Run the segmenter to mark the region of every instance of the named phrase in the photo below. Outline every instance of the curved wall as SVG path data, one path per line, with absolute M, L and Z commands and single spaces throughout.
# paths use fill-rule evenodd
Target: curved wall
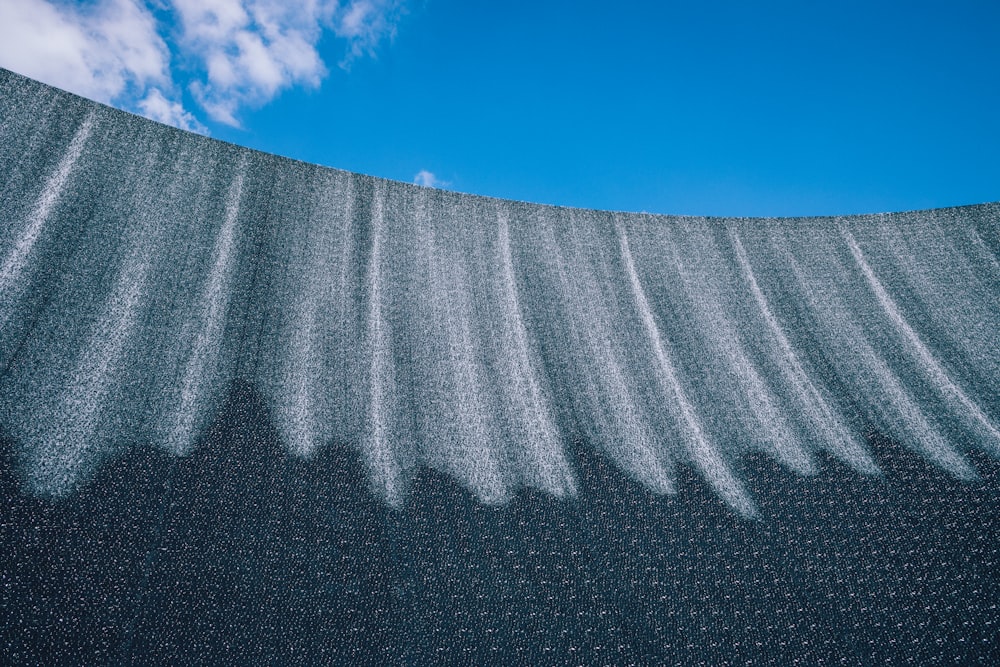
M 660 216 L 559 208 L 440 191 L 296 162 L 180 132 L 0 71 L 0 421 L 25 503 L 64 507 L 109 483 L 103 468 L 144 470 L 179 495 L 174 471 L 198 459 L 219 429 L 233 428 L 234 396 L 257 407 L 260 427 L 219 458 L 213 474 L 240 476 L 259 440 L 281 444 L 283 465 L 318 476 L 332 454 L 359 463 L 366 484 L 395 514 L 434 499 L 418 497 L 427 474 L 440 474 L 485 508 L 532 501 L 554 513 L 594 492 L 587 461 L 599 461 L 618 482 L 600 496 L 683 497 L 697 478 L 737 517 L 763 516 L 758 497 L 768 485 L 747 468 L 776 462 L 790 489 L 823 485 L 829 466 L 844 466 L 847 484 L 875 484 L 886 465 L 877 448 L 887 442 L 919 456 L 946 478 L 975 482 L 988 456 L 1000 456 L 1000 204 L 841 218 L 736 219 Z M 366 490 L 319 476 L 310 487 L 366 496 Z M 124 625 L 123 655 L 131 655 L 138 614 Z M 705 511 L 680 505 L 676 522 Z
M 655 493 L 672 492 L 678 466 L 694 467 L 733 509 L 751 515 L 755 505 L 733 465 L 748 451 L 762 451 L 803 475 L 815 470 L 816 452 L 825 451 L 865 475 L 879 472 L 864 438 L 874 429 L 902 442 L 959 478 L 974 475 L 964 455 L 972 447 L 1000 453 L 1000 265 L 996 259 L 1000 209 L 996 204 L 890 215 L 795 219 L 705 219 L 575 210 L 456 194 L 303 164 L 191 135 L 75 98 L 7 74 L 3 81 L 3 264 L 0 270 L 0 363 L 4 368 L 4 422 L 19 445 L 26 478 L 35 492 L 62 496 L 84 482 L 102 460 L 132 446 L 157 446 L 179 456 L 193 451 L 236 377 L 256 383 L 287 448 L 305 458 L 332 442 L 357 447 L 378 493 L 397 506 L 419 465 L 450 474 L 486 502 L 505 502 L 523 486 L 566 497 L 578 487 L 565 440 L 581 440 Z

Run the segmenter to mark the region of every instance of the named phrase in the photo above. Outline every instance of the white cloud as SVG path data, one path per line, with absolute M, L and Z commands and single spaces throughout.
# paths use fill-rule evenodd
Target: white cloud
M 447 187 L 451 183 L 437 178 L 435 174 L 427 170 L 420 170 L 415 176 L 413 182 L 418 185 L 426 187 L 438 188 Z
M 116 105 L 183 128 L 206 130 L 177 100 L 179 89 L 174 77 L 190 80 L 189 91 L 213 120 L 238 127 L 240 110 L 266 104 L 283 90 L 295 86 L 317 87 L 328 71 L 316 47 L 326 29 L 346 42 L 345 56 L 340 65 L 346 69 L 357 57 L 374 54 L 376 46 L 395 35 L 397 22 L 404 11 L 404 0 L 97 0 L 79 4 L 61 0 L 0 0 L 0 65 L 91 98 Z M 156 21 L 151 2 L 164 18 L 173 17 L 175 25 Z
M 12 70 L 99 101 L 110 103 L 131 88 L 142 89 L 151 83 L 163 83 L 169 80 L 169 51 L 163 39 L 157 34 L 155 20 L 147 8 L 134 0 L 102 0 L 84 7 L 40 0 L 9 0 L 0 3 L 0 63 Z
M 179 42 L 186 53 L 203 61 L 205 76 L 192 85 L 192 91 L 213 120 L 238 127 L 239 109 L 265 104 L 286 88 L 294 86 L 318 87 L 328 71 L 317 50 L 319 40 L 327 27 L 347 42 L 347 54 L 341 64 L 345 67 L 360 55 L 374 55 L 374 49 L 382 41 L 393 37 L 403 6 L 401 0 L 301 0 L 297 3 L 278 0 L 174 0 L 181 27 Z
M 394 38 L 398 21 L 405 10 L 405 3 L 401 0 L 351 0 L 338 7 L 335 15 L 334 32 L 348 41 L 348 52 L 339 65 L 347 69 L 353 60 L 364 55 L 374 56 L 376 47 L 384 40 Z
M 174 89 L 170 71 L 170 51 L 149 8 L 139 0 L 100 0 L 84 7 L 46 0 L 15 0 L 0 3 L 0 64 L 17 72 L 95 100 L 115 105 L 181 128 L 206 133 L 206 129 L 177 102 L 167 98 L 162 91 Z
M 174 6 L 180 20 L 181 31 L 177 41 L 184 52 L 204 63 L 205 76 L 192 85 L 192 90 L 199 102 L 214 120 L 238 127 L 237 113 L 243 107 L 261 105 L 273 99 L 282 89 L 296 85 L 317 87 L 327 71 L 315 47 L 322 33 L 321 21 L 329 11 L 319 0 L 289 3 L 278 0 L 175 0 Z
M 138 109 L 142 115 L 153 120 L 186 130 L 206 134 L 207 130 L 190 112 L 186 111 L 180 103 L 167 99 L 158 88 L 152 88 L 143 99 L 138 102 Z

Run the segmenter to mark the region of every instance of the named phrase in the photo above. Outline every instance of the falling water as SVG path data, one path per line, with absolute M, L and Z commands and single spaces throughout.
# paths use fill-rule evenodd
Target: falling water
M 964 416 L 981 432 L 986 442 L 1000 443 L 1000 432 L 978 405 L 967 396 L 965 392 L 954 383 L 932 353 L 922 341 L 920 336 L 910 325 L 871 268 L 853 236 L 850 232 L 845 232 L 845 237 L 852 254 L 879 303 L 904 341 L 911 354 L 919 360 L 922 370 L 931 380 L 938 391 L 953 407 L 956 413 Z
M 866 475 L 880 472 L 864 435 L 881 431 L 959 479 L 976 476 L 968 455 L 975 449 L 1000 456 L 1000 273 L 997 253 L 1000 207 L 989 205 L 882 216 L 756 220 L 685 218 L 564 209 L 437 191 L 285 160 L 196 137 L 62 94 L 8 73 L 0 73 L 7 100 L 0 163 L 8 166 L 0 200 L 0 363 L 0 423 L 16 449 L 27 488 L 40 495 L 66 496 L 88 480 L 103 460 L 152 446 L 181 457 L 198 447 L 234 379 L 254 382 L 289 453 L 306 459 L 325 447 L 352 447 L 366 467 L 372 489 L 392 506 L 405 504 L 411 479 L 422 466 L 450 475 L 485 503 L 505 503 L 525 487 L 566 498 L 580 492 L 574 446 L 591 448 L 654 494 L 675 493 L 678 468 L 692 467 L 733 511 L 752 517 L 758 509 L 741 472 L 741 457 L 758 450 L 801 475 L 813 474 L 824 451 Z
M 8 294 L 13 286 L 24 284 L 20 280 L 31 253 L 39 238 L 44 225 L 49 218 L 63 193 L 74 167 L 81 155 L 94 124 L 94 114 L 92 111 L 80 125 L 60 162 L 45 184 L 22 231 L 18 235 L 12 247 L 7 253 L 0 270 L 0 293 Z
M 668 353 L 652 310 L 636 270 L 625 229 L 618 225 L 619 245 L 628 280 L 646 332 L 663 393 L 664 409 L 673 411 L 682 433 L 682 437 L 695 465 L 717 492 L 734 508 L 745 514 L 751 515 L 755 513 L 753 503 L 724 457 L 708 439 L 704 431 L 701 421 L 678 378 L 678 374 Z

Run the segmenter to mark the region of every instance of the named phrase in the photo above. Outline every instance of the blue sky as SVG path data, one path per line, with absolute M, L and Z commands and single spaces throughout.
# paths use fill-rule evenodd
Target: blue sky
M 462 2 L 455 0 L 307 0 L 298 4 L 274 0 L 101 0 L 73 4 L 54 0 L 0 1 L 0 65 L 103 101 L 228 141 L 312 162 L 480 194 L 579 207 L 706 215 L 804 215 L 870 212 L 956 205 L 1000 199 L 1000 2 L 629 2 Z

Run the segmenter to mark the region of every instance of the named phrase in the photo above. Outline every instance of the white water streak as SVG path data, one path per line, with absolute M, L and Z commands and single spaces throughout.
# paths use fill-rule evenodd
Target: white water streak
M 671 245 L 674 264 L 695 308 L 700 328 L 710 333 L 707 337 L 721 353 L 722 365 L 732 370 L 740 389 L 741 397 L 745 403 L 745 409 L 740 411 L 744 427 L 748 429 L 752 437 L 759 438 L 780 461 L 800 474 L 807 474 L 816 470 L 813 462 L 790 427 L 786 417 L 779 408 L 774 394 L 761 375 L 756 363 L 751 359 L 738 333 L 723 308 L 720 294 L 712 276 L 692 275 L 675 246 Z M 703 246 L 697 248 L 696 256 L 703 261 L 710 257 L 719 262 L 718 256 L 713 257 L 710 249 Z M 693 237 L 693 233 L 689 230 L 686 235 Z
M 313 397 L 315 393 L 313 370 L 318 361 L 315 354 L 314 345 L 317 299 L 313 297 L 308 297 L 298 310 L 295 322 L 295 334 L 289 345 L 290 362 L 288 371 L 291 377 L 289 385 L 285 387 L 286 399 L 282 403 L 282 421 L 291 447 L 298 456 L 310 456 L 317 446 L 317 431 Z
M 335 186 L 321 190 L 319 202 L 311 212 L 307 234 L 290 242 L 295 245 L 292 260 L 295 264 L 286 275 L 287 284 L 283 301 L 292 300 L 291 316 L 278 331 L 275 340 L 287 340 L 288 344 L 279 351 L 278 369 L 265 368 L 266 377 L 261 380 L 269 384 L 277 376 L 276 412 L 279 426 L 291 451 L 300 457 L 309 457 L 332 435 L 334 415 L 331 403 L 346 400 L 343 395 L 335 395 L 335 385 L 342 383 L 343 379 L 331 377 L 334 360 L 324 348 L 324 336 L 343 332 L 344 320 L 345 280 L 343 273 L 350 264 L 342 257 L 340 292 L 336 292 L 337 276 L 332 269 L 331 260 L 337 257 L 336 250 L 344 252 L 347 247 L 345 229 L 350 223 L 342 227 L 321 215 L 336 209 L 337 203 L 343 201 L 344 179 L 338 179 Z M 330 313 L 335 310 L 341 315 L 332 323 Z
M 1000 432 L 990 421 L 986 415 L 958 386 L 953 383 L 944 369 L 907 321 L 868 263 L 852 234 L 845 230 L 844 235 L 853 256 L 880 305 L 903 337 L 912 353 L 917 357 L 923 370 L 928 374 L 938 391 L 952 406 L 960 411 L 964 410 L 971 415 L 982 431 L 992 439 L 994 448 L 1000 443 Z
M 676 492 L 676 486 L 664 458 L 665 453 L 651 432 L 648 417 L 642 413 L 636 401 L 615 342 L 617 338 L 613 329 L 616 318 L 611 315 L 607 298 L 601 291 L 580 242 L 582 235 L 573 234 L 578 240 L 572 262 L 568 263 L 554 240 L 555 260 L 561 289 L 569 301 L 570 325 L 578 365 L 586 386 L 573 388 L 577 392 L 584 392 L 588 398 L 586 408 L 596 423 L 593 445 L 601 448 L 624 472 L 653 492 L 661 495 Z M 618 322 L 623 317 L 619 311 Z
M 744 277 L 770 332 L 780 349 L 780 368 L 786 382 L 794 388 L 792 393 L 801 404 L 808 418 L 822 438 L 829 446 L 831 453 L 860 472 L 867 474 L 878 474 L 879 468 L 862 446 L 858 444 L 844 423 L 842 417 L 832 408 L 819 388 L 813 383 L 798 357 L 797 353 L 771 309 L 767 298 L 761 289 L 740 238 L 734 229 L 731 235 L 737 259 Z
M 637 273 L 624 227 L 618 221 L 617 226 L 620 252 L 628 277 L 630 286 L 653 352 L 661 386 L 672 406 L 678 413 L 678 424 L 684 432 L 684 443 L 695 464 L 715 491 L 734 509 L 745 516 L 756 516 L 756 507 L 737 477 L 729 468 L 728 464 L 708 441 L 694 408 L 687 397 L 678 379 L 674 365 L 668 354 L 651 308 Z
M 394 432 L 396 386 L 389 325 L 382 312 L 383 289 L 382 282 L 382 248 L 384 233 L 385 186 L 380 182 L 374 194 L 372 217 L 372 244 L 368 280 L 369 305 L 368 322 L 368 337 L 371 354 L 370 397 L 369 428 L 364 452 L 375 487 L 390 505 L 401 508 L 405 495 L 405 482 L 399 461 L 393 450 L 393 445 L 403 445 L 393 441 Z
M 108 396 L 118 378 L 119 365 L 124 351 L 133 339 L 135 326 L 146 284 L 149 265 L 147 258 L 137 261 L 130 261 L 121 272 L 107 312 L 84 349 L 89 351 L 72 375 L 69 385 L 63 389 L 50 423 L 41 424 L 45 432 L 34 472 L 37 484 L 47 493 L 60 496 L 72 489 L 92 451 L 102 446 L 104 437 L 98 430 L 102 411 L 107 407 Z
M 11 315 L 12 304 L 25 286 L 24 281 L 20 280 L 31 254 L 39 239 L 45 224 L 62 196 L 74 167 L 81 155 L 95 123 L 95 112 L 91 111 L 78 128 L 69 146 L 52 174 L 48 178 L 23 230 L 0 267 L 0 298 L 4 302 L 0 307 L 0 330 L 4 329 Z
M 575 495 L 576 485 L 563 452 L 559 431 L 551 415 L 547 399 L 538 378 L 538 371 L 529 351 L 528 334 L 519 302 L 510 243 L 509 225 L 505 212 L 499 216 L 499 246 L 503 311 L 506 316 L 502 319 L 504 352 L 508 355 L 504 362 L 505 399 L 510 415 L 511 426 L 517 432 L 511 436 L 522 438 L 534 468 L 533 481 L 547 491 L 558 496 Z
M 958 350 L 950 357 L 959 361 L 959 367 L 952 369 L 951 373 L 960 373 L 959 368 L 971 368 L 982 378 L 1000 377 L 1000 338 L 996 334 L 1000 329 L 1000 294 L 995 293 L 994 285 L 1000 285 L 1000 274 L 990 275 L 989 268 L 983 260 L 974 265 L 937 224 L 912 230 L 885 223 L 883 221 L 868 238 L 875 242 L 869 247 L 868 258 L 874 253 L 888 253 L 902 272 L 906 284 L 922 302 L 921 327 L 935 328 L 935 337 L 940 336 Z M 975 248 L 971 238 L 964 249 Z M 982 432 L 981 424 L 972 427 L 974 431 Z M 972 393 L 967 386 L 964 391 L 975 401 Z M 859 233 L 859 245 L 867 245 Z M 975 421 L 962 409 L 960 413 Z M 928 335 L 924 333 L 921 340 L 928 340 Z
M 973 252 L 978 265 L 989 273 L 994 284 L 1000 281 L 1000 260 L 987 241 L 978 230 L 975 224 L 968 219 L 966 213 L 955 212 L 954 216 L 943 216 L 947 218 L 944 222 L 938 223 L 939 228 L 948 227 L 948 231 L 964 231 L 964 248 Z M 1000 215 L 1000 205 L 995 204 L 986 205 L 990 210 L 995 221 Z M 1000 230 L 994 230 L 995 234 Z
M 879 416 L 891 430 L 893 436 L 923 452 L 926 457 L 959 478 L 971 478 L 976 475 L 970 466 L 941 433 L 939 429 L 927 416 L 924 410 L 879 352 L 870 343 L 843 302 L 831 293 L 818 293 L 796 260 L 789 256 L 790 266 L 814 314 L 820 318 L 821 328 L 831 336 L 828 340 L 835 360 L 854 382 L 854 389 L 870 407 L 868 411 Z
M 230 187 L 226 200 L 225 217 L 217 238 L 213 254 L 213 264 L 201 300 L 202 307 L 194 342 L 186 363 L 178 403 L 174 413 L 172 429 L 168 437 L 168 447 L 177 454 L 187 453 L 193 445 L 206 405 L 207 395 L 218 367 L 231 291 L 231 279 L 237 223 L 242 195 L 246 166 L 244 158 Z
M 975 471 L 962 455 L 956 450 L 930 421 L 920 406 L 885 362 L 866 341 L 857 341 L 857 351 L 868 367 L 873 370 L 883 400 L 895 408 L 897 415 L 897 427 L 912 434 L 915 443 L 929 459 L 960 479 L 976 479 Z
M 354 229 L 354 205 L 355 179 L 349 176 L 344 193 L 345 206 L 339 260 L 339 270 L 336 295 L 336 320 L 333 325 L 337 332 L 336 342 L 338 353 L 334 365 L 334 404 L 335 418 L 334 431 L 338 436 L 348 438 L 352 437 L 357 438 L 356 415 L 362 412 L 353 405 L 359 395 L 349 389 L 349 383 L 353 381 L 357 367 L 348 361 L 348 356 L 345 351 L 356 343 L 361 336 L 357 321 L 353 319 L 352 296 L 355 292 L 351 283 L 351 273 L 354 265 L 351 240 Z
M 127 356 L 137 339 L 137 322 L 146 306 L 153 253 L 157 248 L 161 230 L 158 218 L 140 201 L 140 206 L 132 208 L 139 216 L 128 228 L 129 241 L 123 253 L 115 284 L 96 323 L 91 329 L 86 343 L 78 349 L 75 369 L 66 379 L 41 381 L 41 389 L 50 393 L 48 399 L 52 400 L 47 419 L 38 420 L 29 427 L 39 430 L 41 446 L 32 465 L 34 482 L 43 493 L 59 496 L 70 491 L 95 460 L 100 458 L 109 438 L 121 435 L 124 440 L 128 435 L 117 433 L 121 424 L 109 424 L 107 420 L 119 416 L 121 406 L 114 402 L 129 369 Z M 150 173 L 153 163 L 151 159 L 141 173 Z M 107 429 L 114 429 L 116 436 L 111 436 Z
M 425 451 L 436 465 L 445 467 L 475 493 L 482 503 L 497 504 L 510 499 L 503 468 L 495 450 L 495 430 L 489 422 L 489 412 L 482 391 L 485 375 L 477 356 L 470 317 L 471 307 L 466 289 L 466 272 L 461 258 L 447 253 L 435 241 L 432 229 L 419 231 L 420 243 L 429 276 L 428 293 L 435 342 L 445 343 L 436 360 L 446 379 L 436 387 L 442 391 L 433 399 L 437 408 L 428 415 L 431 422 L 428 426 L 431 442 L 424 441 Z

